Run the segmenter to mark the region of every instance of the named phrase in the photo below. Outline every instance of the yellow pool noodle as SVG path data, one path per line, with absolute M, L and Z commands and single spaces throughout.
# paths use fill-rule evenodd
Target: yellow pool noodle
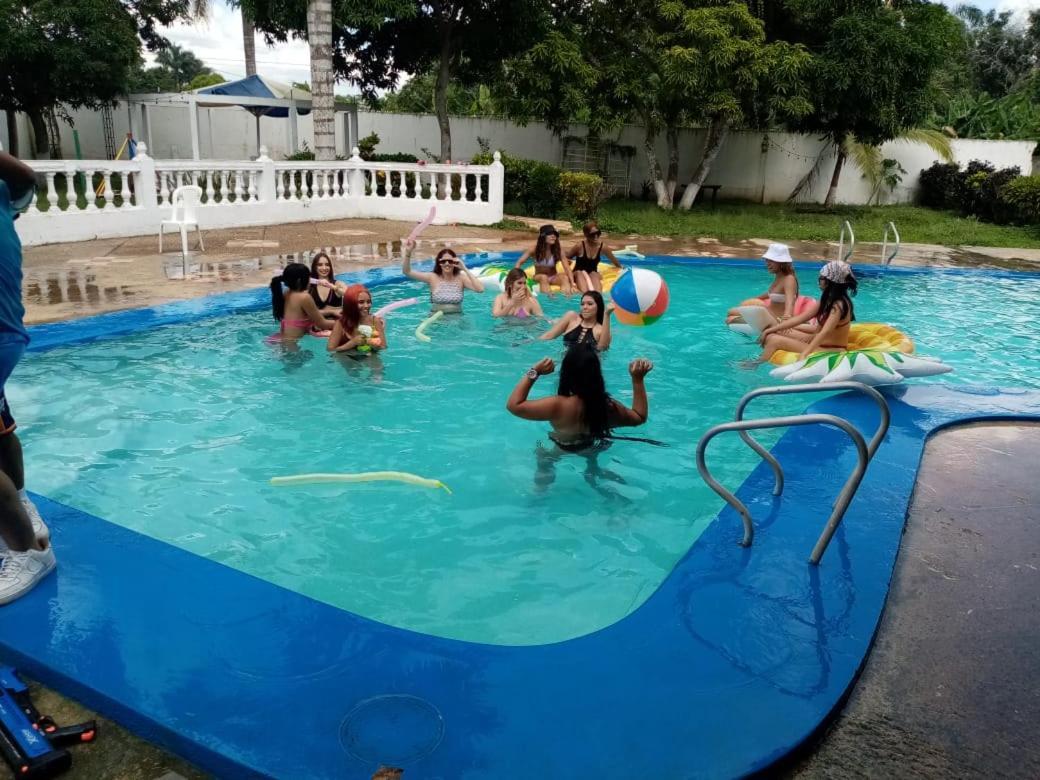
M 452 492 L 449 487 L 439 480 L 429 479 L 405 472 L 393 471 L 377 471 L 371 472 L 346 474 L 334 473 L 315 473 L 281 477 L 274 477 L 270 479 L 270 484 L 276 486 L 285 486 L 311 484 L 346 483 L 377 481 L 397 481 L 429 488 L 444 488 L 450 495 Z
M 444 312 L 439 310 L 435 312 L 419 324 L 415 331 L 416 338 L 425 342 L 430 342 L 431 338 L 425 334 L 425 328 L 443 316 Z

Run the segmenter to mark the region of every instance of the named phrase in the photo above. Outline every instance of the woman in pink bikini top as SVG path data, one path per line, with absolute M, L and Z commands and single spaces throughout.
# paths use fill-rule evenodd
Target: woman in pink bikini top
M 280 323 L 280 336 L 282 340 L 296 340 L 308 334 L 313 328 L 321 332 L 328 328 L 327 322 L 320 312 L 309 292 L 310 280 L 310 270 L 306 265 L 298 263 L 289 263 L 281 274 L 272 278 L 270 285 L 274 318 Z M 288 289 L 288 293 L 283 290 L 283 286 Z

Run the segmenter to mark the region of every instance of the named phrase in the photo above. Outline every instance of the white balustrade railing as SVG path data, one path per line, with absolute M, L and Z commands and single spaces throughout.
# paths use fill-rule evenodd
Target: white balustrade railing
M 203 229 L 255 226 L 337 218 L 380 218 L 419 222 L 433 204 L 438 208 L 435 223 L 493 224 L 503 219 L 504 171 L 497 151 L 491 165 L 370 162 L 362 160 L 355 149 L 351 159 L 332 161 L 272 161 L 263 147 L 257 161 L 215 161 L 155 160 L 148 156 L 145 144 L 139 144 L 137 157 L 131 161 L 26 161 L 38 174 L 38 195 L 16 226 L 24 245 L 157 234 L 159 222 L 169 214 L 173 190 L 192 183 L 204 191 L 198 218 Z

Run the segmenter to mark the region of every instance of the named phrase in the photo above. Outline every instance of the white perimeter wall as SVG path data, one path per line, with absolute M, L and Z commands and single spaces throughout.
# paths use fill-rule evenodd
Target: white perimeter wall
M 772 132 L 764 145 L 762 133 L 731 133 L 705 183 L 723 185 L 719 197 L 764 202 L 783 201 L 810 166 L 822 144 L 816 137 Z M 453 157 L 467 161 L 480 151 L 478 138 L 487 139 L 491 147 L 515 156 L 561 164 L 564 142 L 538 123 L 523 127 L 498 119 L 452 118 Z M 202 159 L 241 160 L 255 158 L 255 119 L 244 110 L 235 108 L 199 109 L 199 134 Z M 424 159 L 424 148 L 436 155 L 439 151 L 439 131 L 434 115 L 388 114 L 360 111 L 359 134 L 363 137 L 375 131 L 380 137 L 379 152 L 406 152 Z M 191 146 L 186 107 L 149 107 L 152 140 L 149 153 L 158 160 L 191 158 Z M 974 159 L 987 160 L 998 168 L 1017 166 L 1026 174 L 1033 172 L 1034 141 L 957 140 L 953 142 L 955 158 L 962 165 Z M 926 146 L 895 141 L 884 145 L 883 156 L 897 159 L 908 172 L 888 202 L 912 201 L 919 173 L 938 159 Z M 101 112 L 75 111 L 73 115 L 84 159 L 105 159 Z M 630 182 L 631 191 L 638 196 L 643 181 L 649 178 L 641 128 L 627 125 L 615 138 L 619 143 L 635 147 Z M 261 118 L 261 141 L 275 160 L 287 156 L 287 120 Z M 841 178 L 837 200 L 846 203 L 865 203 L 870 194 L 869 187 L 856 167 L 847 164 Z M 703 130 L 686 130 L 680 135 L 680 180 L 687 180 L 703 143 Z M 117 147 L 130 127 L 131 116 L 124 103 L 112 110 Z M 800 200 L 821 201 L 826 191 L 834 158 L 827 161 L 813 191 L 805 193 Z M 336 114 L 337 152 L 346 157 L 351 153 L 346 144 L 345 114 Z M 309 115 L 298 118 L 298 137 L 301 143 L 312 139 L 312 124 Z M 63 157 L 75 158 L 72 130 L 62 125 Z M 31 134 L 25 116 L 19 115 L 23 157 Z M 133 130 L 141 138 L 140 109 L 132 110 Z M 587 128 L 576 124 L 568 134 L 584 137 Z M 659 159 L 666 159 L 663 137 L 658 144 Z

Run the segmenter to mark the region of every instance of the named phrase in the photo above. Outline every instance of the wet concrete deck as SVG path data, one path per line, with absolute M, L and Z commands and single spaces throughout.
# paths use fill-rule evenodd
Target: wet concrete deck
M 181 258 L 177 236 L 170 236 L 164 254 L 158 254 L 157 236 L 102 240 L 31 247 L 24 250 L 24 295 L 27 324 L 37 324 L 266 285 L 273 270 L 292 260 L 307 261 L 320 248 L 330 253 L 337 273 L 400 262 L 400 239 L 411 230 L 411 223 L 380 220 L 338 220 L 333 221 L 205 231 L 206 252 L 193 254 L 186 262 Z M 1040 270 L 1040 250 L 1013 250 L 904 244 L 894 265 L 966 266 Z M 458 225 L 432 226 L 424 234 L 416 256 L 432 253 L 446 244 L 463 253 L 490 250 L 511 251 L 530 247 L 538 221 L 528 219 L 523 229 L 505 230 Z M 608 244 L 616 247 L 636 244 L 642 253 L 746 258 L 760 256 L 771 241 L 766 237 L 723 243 L 712 238 L 622 235 L 607 235 Z M 836 244 L 826 242 L 789 242 L 795 258 L 813 260 L 833 259 L 837 253 Z M 857 246 L 854 263 L 877 263 L 881 246 L 865 243 Z
M 800 778 L 901 777 L 936 778 L 1040 778 L 1040 566 L 1040 484 L 1036 477 L 1040 453 L 1040 424 L 975 424 L 941 432 L 928 443 L 877 642 L 846 708 L 816 752 L 786 776 Z

